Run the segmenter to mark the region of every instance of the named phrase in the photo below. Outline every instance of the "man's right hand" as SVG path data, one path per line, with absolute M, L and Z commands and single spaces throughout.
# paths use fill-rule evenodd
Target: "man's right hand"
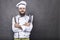
M 23 29 L 20 27 L 22 26 L 17 23 L 15 23 L 15 27 L 18 28 Z

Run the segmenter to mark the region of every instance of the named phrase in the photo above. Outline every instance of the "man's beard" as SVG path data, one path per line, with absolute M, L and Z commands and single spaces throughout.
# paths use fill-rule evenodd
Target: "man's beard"
M 20 11 L 19 13 L 21 17 L 25 16 L 25 12 L 22 14 Z

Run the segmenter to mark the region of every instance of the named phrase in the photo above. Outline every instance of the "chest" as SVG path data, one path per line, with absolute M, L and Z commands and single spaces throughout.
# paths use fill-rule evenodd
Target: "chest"
M 26 24 L 24 23 L 28 22 L 29 18 L 27 17 L 19 17 L 18 19 L 17 17 L 17 22 L 21 25 Z

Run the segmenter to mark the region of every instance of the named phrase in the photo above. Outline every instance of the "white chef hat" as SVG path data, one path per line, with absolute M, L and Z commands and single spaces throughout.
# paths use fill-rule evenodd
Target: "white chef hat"
M 16 7 L 20 8 L 21 7 L 25 7 L 26 8 L 27 3 L 24 1 L 19 2 L 16 6 Z

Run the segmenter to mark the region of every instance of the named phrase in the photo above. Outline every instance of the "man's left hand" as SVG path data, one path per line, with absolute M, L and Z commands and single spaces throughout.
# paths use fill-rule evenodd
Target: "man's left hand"
M 30 26 L 30 23 L 26 22 L 28 23 L 23 24 L 26 26 Z

